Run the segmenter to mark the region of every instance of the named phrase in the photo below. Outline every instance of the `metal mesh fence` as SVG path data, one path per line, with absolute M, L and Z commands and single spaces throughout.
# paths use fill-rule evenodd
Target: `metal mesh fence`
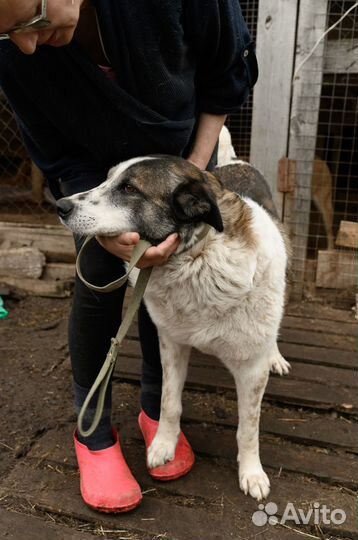
M 358 245 L 357 228 L 358 178 L 358 144 L 357 135 L 358 113 L 358 5 L 333 29 L 328 33 L 324 42 L 318 122 L 316 130 L 312 133 L 316 136 L 315 150 L 310 182 L 311 186 L 310 192 L 306 195 L 310 197 L 307 233 L 307 251 L 299 252 L 299 256 L 305 258 L 305 274 L 298 274 L 298 279 L 305 282 L 299 286 L 307 295 L 317 294 L 353 303 L 357 277 L 357 253 Z M 326 28 L 330 28 L 356 3 L 350 0 L 328 0 L 327 9 Z M 302 200 L 296 202 L 296 211 L 293 217 L 295 223 L 304 221 L 304 216 L 300 215 Z M 307 112 L 312 104 L 309 94 L 306 100 L 300 101 Z M 294 251 L 299 239 L 295 236 Z M 301 199 L 305 198 L 302 190 Z M 308 71 L 311 66 L 307 63 Z
M 318 45 L 302 67 L 298 79 L 294 77 L 290 92 L 291 106 L 290 123 L 287 135 L 287 155 L 283 151 L 281 157 L 287 156 L 292 163 L 294 192 L 282 194 L 283 205 L 282 213 L 292 240 L 293 252 L 291 281 L 297 296 L 303 294 L 345 298 L 354 301 L 356 275 L 357 233 L 355 226 L 357 215 L 358 191 L 358 143 L 357 138 L 358 104 L 358 8 L 353 0 L 318 0 L 314 2 L 299 0 L 297 4 L 296 37 L 296 58 L 294 71 L 309 54 L 322 34 L 342 17 L 350 8 L 354 8 Z M 228 121 L 237 155 L 245 159 L 250 155 L 250 142 L 252 111 L 251 98 L 241 112 Z M 242 2 L 243 10 L 255 37 L 259 4 L 262 8 L 265 0 L 253 1 Z M 268 80 L 266 84 L 271 92 L 279 91 L 274 80 Z M 271 131 L 263 118 L 262 130 Z M 271 8 L 274 12 L 275 3 L 270 1 Z
M 332 177 L 333 234 L 336 238 L 341 220 L 355 221 L 357 217 L 358 191 L 358 62 L 358 6 L 334 29 L 327 36 L 325 56 L 325 66 L 322 87 L 316 149 L 316 155 L 326 162 Z M 329 18 L 328 25 L 330 26 L 343 15 L 354 2 L 350 1 L 331 1 L 329 3 Z
M 232 142 L 237 155 L 242 159 L 249 161 L 250 151 L 251 129 L 252 119 L 253 99 L 252 92 L 242 108 L 238 113 L 231 115 L 227 123 L 232 136 Z M 255 42 L 256 36 L 259 0 L 241 0 L 240 5 L 250 33 Z
M 3 93 L 0 92 L 0 221 L 33 222 L 47 223 L 56 221 L 52 207 L 46 200 L 44 193 L 44 180 L 42 175 L 35 165 L 30 160 L 23 145 L 21 136 L 12 111 Z

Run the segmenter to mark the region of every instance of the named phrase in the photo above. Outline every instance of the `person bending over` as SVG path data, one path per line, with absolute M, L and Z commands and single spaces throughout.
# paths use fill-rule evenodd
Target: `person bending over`
M 134 157 L 157 153 L 182 156 L 203 170 L 215 165 L 215 149 L 221 128 L 228 114 L 238 111 L 257 79 L 257 65 L 252 41 L 243 18 L 238 0 L 173 0 L 167 3 L 156 0 L 95 0 L 88 2 L 73 0 L 48 0 L 47 15 L 51 22 L 45 29 L 11 33 L 12 27 L 40 13 L 41 3 L 35 0 L 0 0 L 0 32 L 10 32 L 10 40 L 0 40 L 0 84 L 15 113 L 29 154 L 44 174 L 55 199 L 92 188 L 105 180 L 109 169 L 115 164 Z M 74 441 L 79 466 L 82 498 L 90 507 L 106 512 L 122 512 L 135 508 L 142 499 L 140 487 L 132 475 L 121 452 L 118 435 L 111 422 L 111 389 L 108 389 L 101 421 L 93 434 L 85 438 L 75 432 Z M 124 288 L 108 294 L 95 294 L 76 279 L 72 309 L 69 324 L 69 343 L 74 383 L 75 405 L 78 413 L 104 361 L 111 339 L 121 322 Z M 139 332 L 143 355 L 140 426 L 147 445 L 153 439 L 159 420 L 162 376 L 157 332 L 143 304 L 139 312 Z M 124 274 L 123 261 L 128 261 L 134 246 L 140 239 L 134 231 L 115 237 L 100 237 L 90 242 L 84 263 L 88 280 L 101 285 Z M 181 435 L 174 460 L 149 473 L 162 480 L 178 478 L 190 470 L 194 462 L 194 454 L 185 437 Z M 180 239 L 171 234 L 161 245 L 149 248 L 139 263 L 140 267 L 163 264 L 178 247 Z M 96 403 L 95 396 L 86 419 L 88 425 Z M 78 250 L 82 240 L 75 238 Z

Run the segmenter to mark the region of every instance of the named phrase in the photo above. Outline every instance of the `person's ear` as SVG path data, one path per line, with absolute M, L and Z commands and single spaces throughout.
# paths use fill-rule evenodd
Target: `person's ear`
M 218 232 L 223 232 L 224 228 L 222 218 L 213 193 L 209 189 L 204 182 L 196 180 L 183 180 L 175 189 L 171 198 L 171 205 L 176 221 L 185 224 L 203 222 L 208 224 L 215 228 Z

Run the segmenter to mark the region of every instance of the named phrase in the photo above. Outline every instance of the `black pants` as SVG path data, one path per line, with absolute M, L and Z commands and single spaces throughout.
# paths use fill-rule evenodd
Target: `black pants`
M 83 388 L 90 388 L 94 381 L 103 363 L 110 346 L 110 340 L 116 333 L 121 321 L 123 303 L 126 286 L 110 293 L 98 293 L 89 289 L 76 276 L 73 304 L 69 324 L 69 343 L 74 381 Z M 157 331 L 143 303 L 139 311 L 139 332 L 143 356 L 141 405 L 147 414 L 154 419 L 159 419 L 162 375 Z M 124 274 L 124 266 L 122 261 L 105 250 L 94 238 L 85 250 L 82 261 L 83 272 L 87 280 L 98 285 L 102 285 L 119 277 Z M 76 246 L 78 250 L 82 242 L 76 238 Z

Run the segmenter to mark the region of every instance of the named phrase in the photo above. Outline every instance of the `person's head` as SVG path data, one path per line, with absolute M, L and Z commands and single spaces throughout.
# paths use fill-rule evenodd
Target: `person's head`
M 17 32 L 15 31 L 10 33 L 10 38 L 13 43 L 18 46 L 21 51 L 26 54 L 33 54 L 38 46 L 45 44 L 58 47 L 66 45 L 72 40 L 79 18 L 80 10 L 88 2 L 85 0 L 68 0 L 64 2 L 63 0 L 48 0 L 47 5 L 47 18 L 51 21 L 51 25 L 41 29 Z M 41 4 L 38 0 L 32 2 L 20 0 L 12 0 L 12 9 L 17 9 L 16 14 L 16 24 L 26 21 L 37 15 Z

